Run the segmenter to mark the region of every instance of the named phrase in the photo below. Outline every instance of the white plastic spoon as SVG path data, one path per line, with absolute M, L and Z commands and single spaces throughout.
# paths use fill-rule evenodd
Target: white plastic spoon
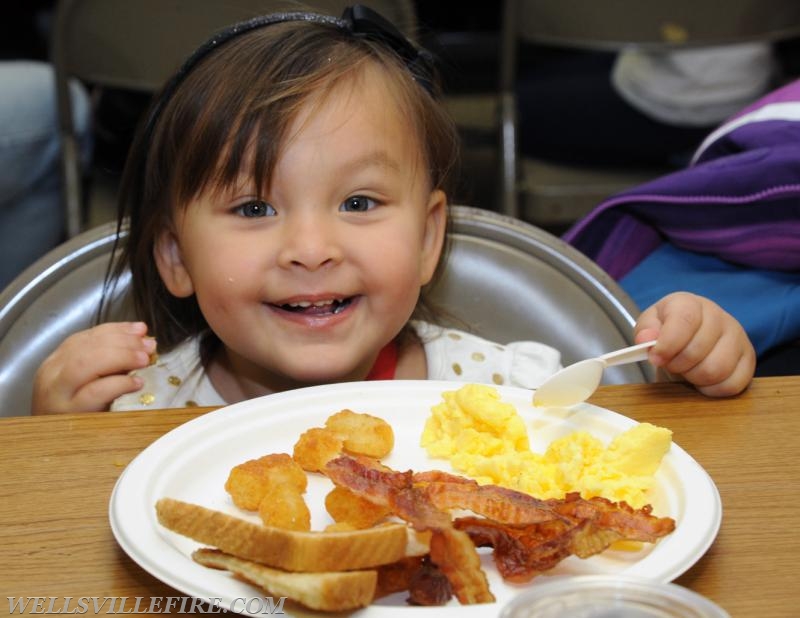
M 583 360 L 568 366 L 555 373 L 536 389 L 533 396 L 533 405 L 543 407 L 568 407 L 584 401 L 592 395 L 600 384 L 604 369 L 607 367 L 646 360 L 649 348 L 653 347 L 657 341 L 650 341 L 625 348 L 594 358 Z

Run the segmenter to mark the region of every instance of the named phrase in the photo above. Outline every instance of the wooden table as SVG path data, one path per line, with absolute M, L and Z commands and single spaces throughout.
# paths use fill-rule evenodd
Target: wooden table
M 648 421 L 673 429 L 675 442 L 688 451 L 711 474 L 721 494 L 724 512 L 721 530 L 710 550 L 676 582 L 720 603 L 733 617 L 775 618 L 800 616 L 800 535 L 795 527 L 800 519 L 800 376 L 757 379 L 743 396 L 725 400 L 708 399 L 682 384 L 605 386 L 590 401 L 640 421 Z M 107 513 L 110 492 L 123 469 L 144 447 L 169 430 L 201 414 L 204 409 L 185 409 L 143 413 L 81 414 L 56 417 L 14 417 L 0 419 L 3 447 L 0 459 L 0 593 L 0 615 L 7 612 L 7 597 L 52 597 L 55 611 L 62 607 L 65 597 L 73 597 L 71 610 L 79 597 L 144 597 L 146 602 L 155 597 L 182 596 L 135 565 L 118 547 L 109 528 Z M 42 612 L 52 602 L 43 601 Z

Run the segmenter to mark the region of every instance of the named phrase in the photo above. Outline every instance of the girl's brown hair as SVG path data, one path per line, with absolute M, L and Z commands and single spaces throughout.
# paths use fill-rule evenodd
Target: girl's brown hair
M 174 88 L 153 103 L 158 114 L 135 137 L 123 175 L 119 213 L 120 230 L 126 223 L 129 230 L 110 280 L 115 281 L 129 269 L 136 315 L 146 323 L 164 351 L 190 337 L 209 331 L 195 298 L 175 298 L 162 283 L 153 256 L 157 236 L 172 226 L 175 213 L 203 191 L 225 188 L 235 183 L 244 165 L 252 165 L 249 171 L 256 187 L 267 187 L 287 130 L 301 106 L 313 95 L 323 94 L 344 80 L 358 75 L 368 63 L 377 63 L 391 85 L 398 108 L 416 134 L 431 185 L 451 195 L 458 153 L 458 137 L 452 122 L 437 99 L 438 85 L 418 83 L 402 59 L 385 43 L 360 37 L 331 24 L 300 20 L 271 24 L 236 36 L 198 61 Z M 414 317 L 432 319 L 435 313 L 423 292 Z

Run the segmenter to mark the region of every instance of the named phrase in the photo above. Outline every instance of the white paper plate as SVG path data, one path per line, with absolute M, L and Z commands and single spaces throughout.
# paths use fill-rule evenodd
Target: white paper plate
M 397 470 L 451 469 L 446 461 L 429 458 L 419 442 L 424 423 L 444 391 L 458 389 L 463 383 L 431 381 L 391 381 L 350 383 L 307 388 L 250 400 L 211 412 L 174 429 L 148 447 L 130 463 L 117 482 L 109 504 L 112 531 L 123 550 L 146 571 L 185 594 L 204 599 L 221 599 L 220 606 L 245 614 L 243 599 L 260 597 L 259 591 L 224 572 L 201 567 L 189 557 L 198 544 L 158 525 L 154 505 L 162 496 L 178 499 L 259 521 L 235 507 L 223 487 L 231 467 L 246 460 L 275 452 L 291 453 L 298 436 L 309 427 L 321 426 L 330 415 L 344 408 L 383 417 L 395 431 L 395 448 L 384 463 Z M 703 555 L 715 538 L 721 522 L 721 503 L 717 489 L 703 468 L 675 443 L 658 470 L 652 501 L 655 515 L 673 517 L 678 525 L 672 534 L 638 552 L 608 551 L 585 560 L 570 557 L 552 570 L 552 575 L 622 573 L 667 582 L 685 572 Z M 614 412 L 584 403 L 569 410 L 533 408 L 530 390 L 506 387 L 497 387 L 504 401 L 514 404 L 527 423 L 532 451 L 543 452 L 550 441 L 580 428 L 607 442 L 636 422 Z M 504 603 L 548 576 L 542 576 L 525 585 L 504 584 L 487 553 L 481 559 L 497 601 L 495 605 L 460 606 L 455 600 L 445 608 L 406 607 L 404 594 L 396 594 L 354 614 L 367 617 L 438 615 L 479 616 L 496 615 Z M 312 528 L 321 529 L 330 521 L 322 502 L 331 485 L 328 480 L 312 474 L 306 498 L 312 513 Z M 251 609 L 258 610 L 258 602 L 253 602 Z M 293 615 L 306 615 L 292 608 Z

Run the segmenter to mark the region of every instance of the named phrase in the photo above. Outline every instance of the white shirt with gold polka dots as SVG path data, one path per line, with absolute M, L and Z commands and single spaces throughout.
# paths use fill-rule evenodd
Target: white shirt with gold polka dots
M 440 327 L 424 322 L 411 322 L 423 343 L 428 367 L 428 379 L 516 386 L 534 389 L 547 377 L 560 368 L 560 353 L 552 347 L 534 341 L 522 341 L 501 345 L 463 331 Z M 201 366 L 199 354 L 199 338 L 188 340 L 160 358 L 152 365 L 135 373 L 144 380 L 144 385 L 139 391 L 121 396 L 113 402 L 111 410 L 116 411 L 198 406 L 220 406 L 228 403 L 219 395 Z

